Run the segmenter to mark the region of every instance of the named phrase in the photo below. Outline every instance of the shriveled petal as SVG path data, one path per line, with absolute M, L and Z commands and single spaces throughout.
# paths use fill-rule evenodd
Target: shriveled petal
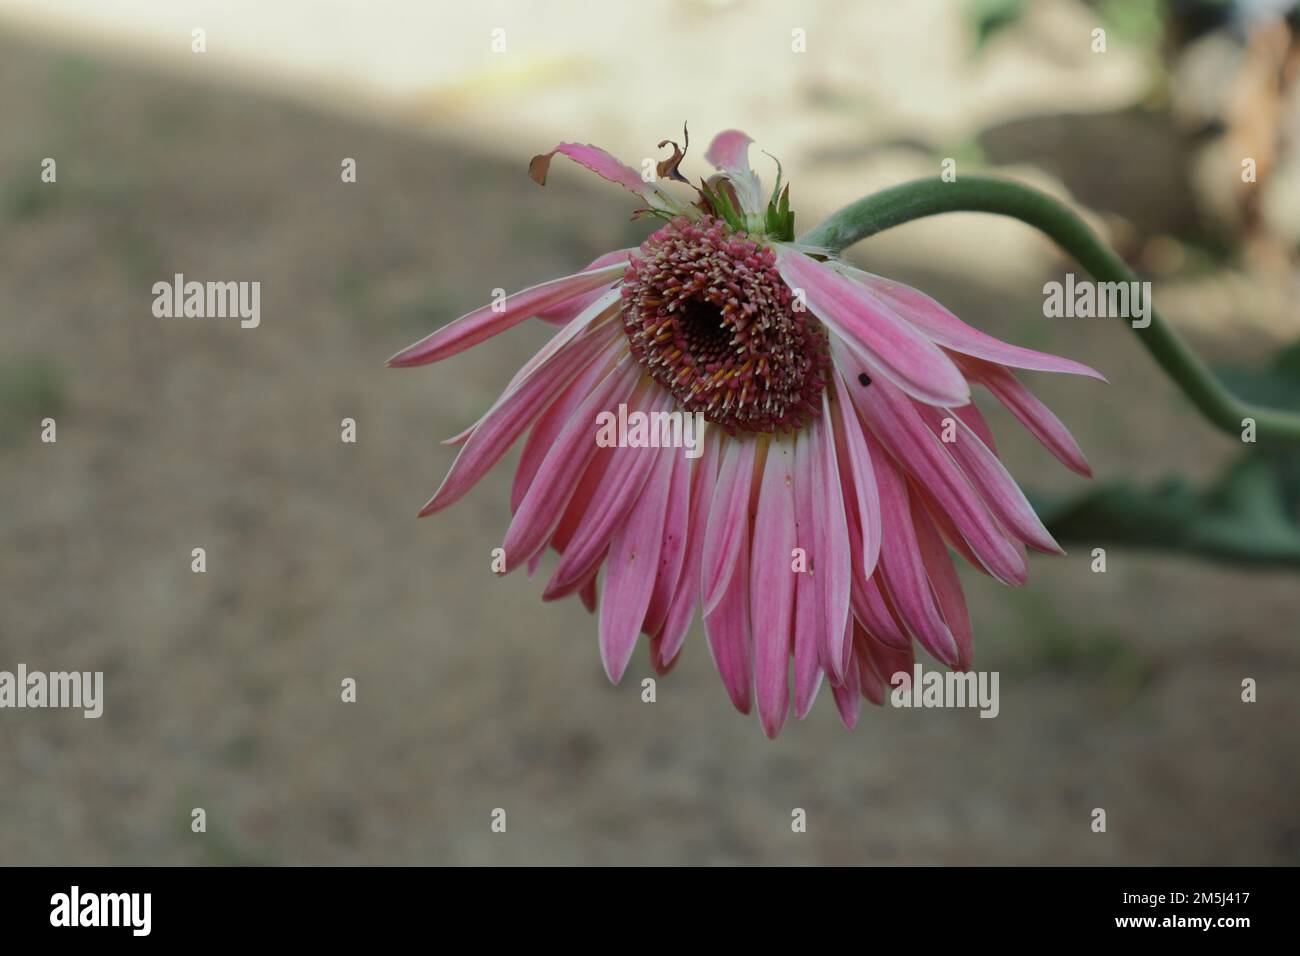
M 602 661 L 609 679 L 616 684 L 620 681 L 632 654 L 654 589 L 655 571 L 663 544 L 663 530 L 676 454 L 673 449 L 642 449 L 653 453 L 656 458 L 651 474 L 632 506 L 625 520 L 615 532 L 609 547 L 604 595 L 600 606 L 599 639 Z
M 838 267 L 872 289 L 875 294 L 893 306 L 896 313 L 921 330 L 937 344 L 957 352 L 1016 368 L 1081 375 L 1105 381 L 1105 377 L 1095 370 L 1081 363 L 1009 344 L 986 334 L 962 321 L 930 297 L 907 285 L 847 266 Z
M 554 150 L 533 157 L 529 166 L 529 176 L 541 185 L 545 185 L 551 161 L 556 153 L 564 155 L 605 179 L 621 186 L 643 198 L 653 208 L 677 212 L 682 211 L 683 205 L 654 183 L 646 182 L 637 170 L 624 164 L 606 151 L 590 144 L 560 143 Z
M 900 319 L 865 287 L 832 268 L 796 251 L 778 246 L 778 270 L 791 289 L 802 290 L 808 309 L 876 376 L 887 378 L 909 395 L 922 402 L 945 406 L 963 405 L 969 401 L 969 388 L 964 377 L 946 354 L 910 324 Z
M 1027 429 L 1052 454 L 1067 467 L 1079 474 L 1091 477 L 1092 471 L 1079 446 L 1065 425 L 1007 369 L 994 363 L 963 357 L 957 360 L 971 379 L 986 387 Z
M 534 286 L 462 316 L 390 358 L 387 363 L 393 367 L 412 367 L 439 361 L 469 348 L 532 317 L 538 312 L 581 293 L 611 285 L 621 276 L 624 269 L 622 263 L 564 277 Z
M 750 601 L 755 653 L 755 685 L 760 721 L 766 736 L 776 738 L 787 716 L 789 703 L 788 669 L 791 650 L 796 577 L 791 565 L 795 541 L 794 465 L 791 442 L 774 438 L 769 444 L 763 467 L 751 553 Z

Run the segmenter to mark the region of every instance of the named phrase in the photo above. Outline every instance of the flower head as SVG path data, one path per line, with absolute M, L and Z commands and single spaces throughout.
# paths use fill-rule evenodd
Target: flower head
M 685 155 L 676 145 L 653 183 L 596 147 L 565 143 L 531 161 L 530 174 L 542 184 L 557 152 L 635 193 L 662 225 L 636 249 L 612 251 L 575 274 L 537 285 L 458 319 L 390 359 L 392 366 L 422 365 L 446 358 L 534 316 L 561 326 L 555 337 L 520 370 L 488 413 L 449 443 L 463 446 L 450 472 L 421 515 L 451 506 L 528 431 L 511 496 L 513 518 L 504 538 L 504 569 L 537 568 L 548 548 L 559 554 L 543 600 L 577 594 L 599 617 L 599 647 L 609 678 L 620 681 L 640 634 L 647 634 L 652 665 L 662 674 L 674 664 L 699 606 L 713 659 L 735 707 L 748 713 L 755 702 L 764 732 L 774 738 L 790 712 L 792 660 L 794 712 L 806 716 L 824 679 L 847 726 L 855 726 L 861 697 L 882 704 L 894 673 L 911 671 L 915 643 L 950 668 L 969 668 L 973 633 L 950 552 L 1012 587 L 1026 580 L 1026 550 L 1061 551 L 999 459 L 990 428 L 971 399 L 970 384 L 982 385 L 1068 467 L 1087 476 L 1089 467 L 1067 429 L 1011 372 L 1012 368 L 1102 376 L 1079 363 L 1004 343 L 971 328 L 917 289 L 847 266 L 828 252 L 794 242 L 788 185 L 766 195 L 748 163 L 749 137 L 731 130 L 716 136 L 705 157 L 717 170 L 688 203 L 667 191 Z M 705 423 L 694 455 L 656 441 L 613 446 L 597 440 L 597 421 L 621 409 L 652 416 L 675 412 L 697 415 Z

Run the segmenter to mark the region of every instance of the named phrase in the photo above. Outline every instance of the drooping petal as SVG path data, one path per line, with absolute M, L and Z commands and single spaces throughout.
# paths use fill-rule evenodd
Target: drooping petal
M 788 668 L 791 651 L 795 587 L 795 574 L 790 566 L 795 542 L 794 466 L 791 442 L 775 438 L 769 443 L 763 467 L 751 552 L 750 602 L 755 654 L 755 687 L 760 721 L 768 738 L 777 736 L 787 716 L 789 704 Z
M 952 408 L 948 410 L 962 420 L 980 439 L 990 451 L 997 455 L 998 453 L 994 435 L 987 421 L 973 400 L 966 405 Z
M 971 379 L 986 387 L 1030 432 L 1050 452 L 1067 467 L 1079 474 L 1091 477 L 1092 471 L 1076 441 L 1063 423 L 1007 369 L 994 363 L 960 356 L 958 362 Z
M 850 732 L 855 729 L 859 717 L 860 701 L 862 696 L 857 655 L 850 654 L 844 680 L 840 684 L 832 684 L 832 692 L 843 723 Z M 853 646 L 851 632 L 847 644 L 851 651 Z
M 662 631 L 661 653 L 669 659 L 675 658 L 681 647 L 700 599 L 699 583 L 704 539 L 709 507 L 721 457 L 720 444 L 721 430 L 706 428 L 702 454 L 693 464 L 691 476 L 690 507 L 685 558 L 672 601 Z
M 881 526 L 879 497 L 862 427 L 847 390 L 850 386 L 836 369 L 832 376 L 836 386 L 836 401 L 832 403 L 832 422 L 836 445 L 835 449 L 842 486 L 853 492 L 844 499 L 851 529 L 856 519 L 860 551 L 854 562 L 853 573 L 866 579 L 874 572 L 879 556 Z
M 860 627 L 854 627 L 854 646 L 862 695 L 876 706 L 882 706 L 885 698 L 885 683 L 871 663 L 867 643 L 870 639 Z
M 825 602 L 820 582 L 822 561 L 820 548 L 817 542 L 815 512 L 819 505 L 823 479 L 819 472 L 820 458 L 813 447 L 813 442 L 801 434 L 794 445 L 796 542 L 813 563 L 812 573 L 796 573 L 794 648 L 795 714 L 801 721 L 810 712 L 824 675 L 823 667 Z
M 907 285 L 841 264 L 840 269 L 872 289 L 875 294 L 893 306 L 896 313 L 921 330 L 935 343 L 957 352 L 1016 368 L 1081 375 L 1105 381 L 1105 377 L 1095 370 L 1078 362 L 1006 343 L 984 333 L 962 321 L 930 297 Z
M 836 680 L 842 680 L 852 652 L 847 627 L 850 610 L 851 577 L 853 572 L 848 523 L 832 424 L 833 413 L 827 393 L 822 394 L 822 418 L 804 429 L 818 462 L 813 469 L 818 483 L 818 505 L 813 510 L 816 556 L 814 571 L 823 608 L 826 649 Z
M 864 643 L 871 668 L 888 694 L 890 688 L 896 687 L 895 677 L 902 674 L 909 682 L 913 679 L 914 650 L 911 645 L 905 650 L 900 650 L 867 638 Z
M 749 440 L 731 440 L 726 443 L 710 506 L 703 552 L 701 594 L 705 615 L 709 614 L 721 599 L 737 564 L 736 557 L 747 544 L 749 498 L 753 474 L 756 442 Z
M 691 466 L 690 461 L 679 448 L 667 452 L 673 460 L 663 528 L 663 536 L 655 567 L 649 571 L 654 577 L 654 586 L 642 629 L 648 636 L 659 634 L 677 590 L 682 567 L 685 560 L 689 518 Z
M 419 512 L 422 517 L 443 509 L 458 500 L 493 467 L 534 419 L 569 382 L 585 370 L 589 379 L 608 370 L 620 345 L 593 337 L 578 343 L 556 355 L 552 361 L 537 369 L 520 388 L 496 406 L 491 414 L 482 420 L 460 452 L 440 487 Z
M 793 290 L 801 290 L 808 309 L 876 376 L 887 378 L 909 395 L 925 403 L 946 406 L 962 405 L 969 401 L 969 389 L 966 380 L 946 354 L 910 324 L 902 320 L 863 286 L 830 267 L 800 253 L 778 246 L 778 268 L 782 277 Z
M 581 293 L 536 313 L 536 318 L 554 324 L 564 324 L 580 313 L 602 294 L 599 289 Z M 584 272 L 600 269 L 616 264 L 625 264 L 636 250 L 632 248 L 614 251 L 601 255 L 585 268 Z
M 436 362 L 463 351 L 532 317 L 539 311 L 586 291 L 609 286 L 620 278 L 625 267 L 620 263 L 556 279 L 529 288 L 464 315 L 390 358 L 387 363 L 393 367 L 412 367 Z
M 591 566 L 619 533 L 627 515 L 634 507 L 659 458 L 661 449 L 645 447 L 613 448 L 599 484 L 581 514 L 572 536 L 564 545 L 564 552 L 547 590 L 569 587 L 581 581 Z M 670 397 L 661 391 L 643 387 L 627 403 L 630 414 L 637 411 L 656 412 L 666 410 Z M 646 565 L 644 557 L 638 573 L 653 585 L 653 564 Z
M 676 454 L 673 449 L 637 449 L 651 452 L 656 459 L 650 475 L 624 521 L 615 532 L 610 543 L 604 593 L 599 614 L 599 641 L 602 659 L 607 675 L 614 684 L 620 681 L 634 649 L 655 586 L 655 572 L 663 542 L 663 530 Z
M 517 510 L 543 461 L 576 410 L 588 396 L 593 388 L 606 375 L 607 369 L 593 364 L 579 374 L 551 403 L 536 420 L 525 442 L 512 484 L 510 507 L 513 514 Z
M 737 553 L 732 571 L 726 575 L 727 584 L 714 608 L 704 614 L 704 624 L 711 656 L 733 704 L 740 712 L 748 714 L 751 708 L 752 668 L 752 648 L 749 593 L 749 548 L 743 548 Z M 744 533 L 748 536 L 748 507 L 741 511 L 741 519 L 745 525 Z M 747 501 L 749 490 L 747 483 L 743 490 Z
M 918 412 L 976 489 L 993 514 L 1005 528 L 1026 544 L 1042 552 L 1060 554 L 1064 553 L 1040 519 L 1016 482 L 998 459 L 960 418 L 943 414 L 940 410 L 927 406 L 917 406 Z M 943 440 L 949 434 L 953 441 Z
M 886 381 L 851 393 L 856 407 L 863 420 L 888 450 L 949 513 L 974 552 L 996 578 L 1012 586 L 1022 585 L 1026 578 L 1026 567 L 1015 546 L 1008 539 L 965 476 L 922 420 L 913 402 Z M 849 362 L 842 353 L 835 361 L 843 366 Z
M 921 560 L 904 478 L 875 441 L 870 441 L 882 506 L 884 540 L 882 544 L 881 565 L 884 582 L 895 607 L 915 637 L 931 654 L 944 663 L 954 664 L 959 656 L 958 647 L 933 598 L 924 566 Z
M 509 526 L 503 546 L 507 571 L 526 562 L 536 551 L 545 546 L 558 525 L 577 481 L 597 448 L 593 433 L 598 412 L 607 411 L 631 395 L 641 377 L 641 368 L 628 353 L 593 390 L 564 428 L 544 460 Z
M 965 670 L 970 667 L 973 649 L 973 635 L 963 591 L 950 555 L 932 521 L 917 499 L 913 497 L 911 501 L 911 515 L 922 559 L 934 596 L 959 649 L 955 669 Z

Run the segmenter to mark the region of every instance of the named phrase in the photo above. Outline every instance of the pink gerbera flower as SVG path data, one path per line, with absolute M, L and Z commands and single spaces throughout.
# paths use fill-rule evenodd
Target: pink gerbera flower
M 420 366 L 452 356 L 534 316 L 562 326 L 477 423 L 447 443 L 463 446 L 447 477 L 420 515 L 445 509 L 463 495 L 528 431 L 511 496 L 513 517 L 503 543 L 505 570 L 536 567 L 549 546 L 560 555 L 542 599 L 578 594 L 599 617 L 599 648 L 609 679 L 619 682 L 642 632 L 658 673 L 672 668 L 699 605 L 714 662 L 735 706 L 747 714 L 755 701 L 764 733 L 775 738 L 789 713 L 792 659 L 795 714 L 805 716 L 825 678 L 846 726 L 855 726 L 861 696 L 881 705 L 894 673 L 913 669 L 913 640 L 949 668 L 966 669 L 971 663 L 972 629 L 949 549 L 995 579 L 1014 587 L 1026 581 L 1026 550 L 1061 552 L 1000 460 L 988 424 L 971 400 L 970 383 L 982 384 L 1068 468 L 1088 476 L 1090 468 L 1065 426 L 1013 375 L 1011 368 L 1102 376 L 1079 363 L 1003 343 L 963 323 L 931 298 L 907 286 L 848 266 L 824 251 L 795 242 L 787 187 L 765 196 L 747 160 L 750 137 L 728 130 L 715 138 L 705 158 L 718 169 L 689 204 L 666 191 L 683 157 L 677 147 L 653 184 L 597 147 L 565 143 L 534 159 L 529 172 L 541 183 L 556 152 L 637 194 L 664 224 L 637 248 L 609 253 L 576 274 L 546 282 L 469 313 L 391 358 L 391 366 Z M 707 423 L 695 458 L 671 447 L 606 447 L 597 441 L 597 419 L 623 406 L 630 410 L 700 412 Z

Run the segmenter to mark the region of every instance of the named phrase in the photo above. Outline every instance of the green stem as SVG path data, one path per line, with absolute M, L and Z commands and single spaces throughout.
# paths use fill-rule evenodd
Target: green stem
M 836 255 L 854 243 L 898 224 L 946 212 L 986 212 L 1014 217 L 1042 231 L 1073 256 L 1098 282 L 1134 282 L 1137 276 L 1067 206 L 1043 192 L 1013 181 L 969 175 L 953 182 L 930 179 L 915 180 L 873 194 L 844 207 L 800 238 L 800 242 L 827 249 Z M 1152 307 L 1149 327 L 1133 329 L 1144 346 L 1164 371 L 1212 424 L 1239 439 L 1245 418 L 1255 419 L 1258 441 L 1300 442 L 1300 415 L 1249 404 L 1232 395 Z

